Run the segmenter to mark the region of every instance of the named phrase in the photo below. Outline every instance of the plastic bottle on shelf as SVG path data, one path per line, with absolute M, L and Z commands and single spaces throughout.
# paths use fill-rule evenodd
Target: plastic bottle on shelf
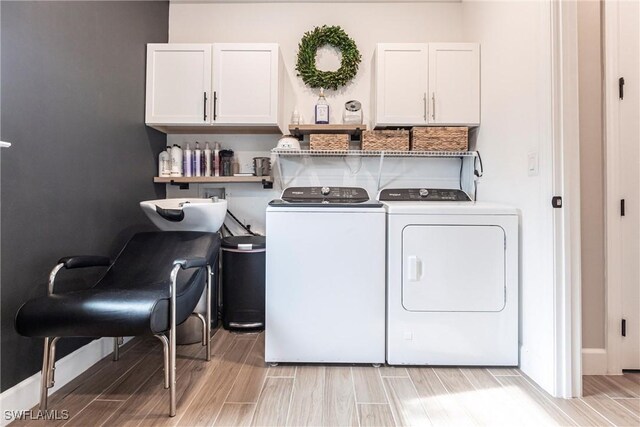
M 221 175 L 220 172 L 220 143 L 215 141 L 214 145 L 213 160 L 212 159 L 213 167 L 213 176 L 218 177 Z
M 298 125 L 302 124 L 301 123 L 301 117 L 299 111 L 296 106 L 296 108 L 293 111 L 291 119 L 291 124 Z
M 199 146 L 199 142 L 195 142 L 195 149 L 193 153 L 193 176 L 199 177 L 202 176 L 201 165 L 202 151 Z
M 210 146 L 208 142 L 206 142 L 204 152 L 203 161 L 204 169 L 203 167 L 204 176 L 208 176 L 207 177 L 212 175 L 211 171 L 212 153 Z
M 184 151 L 184 176 L 187 177 L 192 177 L 193 175 L 193 163 L 192 165 L 193 159 L 193 152 L 190 148 L 190 146 L 188 142 Z
M 171 176 L 171 167 L 170 154 L 171 148 L 167 146 L 167 149 L 163 151 L 159 154 L 158 176 L 162 177 L 166 177 Z
M 170 157 L 171 155 L 171 177 L 179 177 L 183 176 L 183 152 L 181 148 L 175 143 L 171 149 Z

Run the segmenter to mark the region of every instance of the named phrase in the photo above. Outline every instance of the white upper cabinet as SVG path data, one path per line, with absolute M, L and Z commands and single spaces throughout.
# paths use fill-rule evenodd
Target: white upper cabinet
M 374 80 L 375 95 L 374 100 L 374 127 L 401 126 L 450 125 L 475 126 L 480 124 L 480 48 L 478 44 L 470 43 L 410 43 L 377 44 L 375 61 Z
M 147 57 L 146 124 L 167 133 L 207 133 L 245 131 L 249 129 L 263 133 L 278 133 L 286 131 L 287 126 L 285 114 L 290 114 L 295 103 L 291 82 L 287 79 L 278 45 L 273 43 L 221 43 L 217 44 L 148 44 Z
M 375 118 L 376 126 L 387 126 L 411 124 L 427 124 L 427 113 L 426 98 L 428 91 L 428 78 L 427 74 L 428 62 L 428 49 L 427 44 L 414 43 L 398 44 L 378 44 L 376 52 L 375 65 L 375 96 Z
M 480 124 L 480 48 L 478 44 L 472 43 L 430 43 L 429 48 L 429 66 L 430 114 L 430 123 L 441 125 L 455 124 L 476 125 Z
M 261 44 L 222 43 L 213 45 L 213 86 L 214 94 L 213 123 L 238 124 L 273 124 L 278 122 L 278 76 L 279 54 L 277 44 Z
M 147 44 L 146 115 L 146 123 L 153 124 L 203 124 L 209 122 L 211 83 L 211 44 Z

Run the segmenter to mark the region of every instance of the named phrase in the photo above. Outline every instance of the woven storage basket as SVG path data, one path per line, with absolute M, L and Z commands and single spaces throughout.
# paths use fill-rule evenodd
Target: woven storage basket
M 310 150 L 349 150 L 349 134 L 310 134 Z
M 412 145 L 412 151 L 468 151 L 468 127 L 415 127 L 411 129 Z
M 402 151 L 409 151 L 409 130 L 373 130 L 371 131 L 362 131 L 362 150 L 381 151 L 387 150 Z

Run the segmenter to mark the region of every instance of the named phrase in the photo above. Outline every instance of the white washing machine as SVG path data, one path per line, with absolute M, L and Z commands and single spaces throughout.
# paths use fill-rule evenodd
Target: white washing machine
M 266 304 L 265 359 L 268 363 L 283 362 L 348 363 L 385 363 L 385 275 L 386 219 L 383 204 L 375 200 L 370 200 L 366 190 L 359 188 L 297 187 L 284 190 L 281 199 L 270 202 L 266 215 Z
M 387 215 L 387 362 L 392 365 L 452 365 L 517 366 L 519 361 L 518 310 L 518 214 L 515 208 L 471 201 L 465 192 L 457 190 L 418 189 L 387 189 L 380 192 L 379 199 L 385 204 Z

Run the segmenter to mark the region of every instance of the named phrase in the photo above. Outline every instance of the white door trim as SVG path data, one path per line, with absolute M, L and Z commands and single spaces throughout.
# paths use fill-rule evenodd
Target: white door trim
M 580 186 L 579 125 L 577 35 L 577 4 L 573 2 L 551 1 L 552 85 L 553 161 L 553 194 L 563 198 L 563 207 L 554 211 L 554 286 L 555 308 L 554 330 L 555 336 L 555 396 L 567 398 L 580 396 L 582 384 L 581 377 L 582 370 L 581 363 L 582 346 L 581 337 L 581 267 Z
M 617 81 L 618 75 L 618 34 L 619 30 L 618 25 L 619 7 L 617 1 L 605 1 L 603 10 L 604 58 L 605 140 L 605 275 L 606 308 L 605 343 L 607 358 L 607 374 L 622 374 L 621 363 L 621 351 L 620 320 L 622 316 L 622 284 L 621 280 L 622 268 L 622 250 L 621 245 L 622 239 L 619 208 L 620 181 L 618 176 L 619 162 L 619 130 L 617 125 L 619 121 L 619 106 Z

